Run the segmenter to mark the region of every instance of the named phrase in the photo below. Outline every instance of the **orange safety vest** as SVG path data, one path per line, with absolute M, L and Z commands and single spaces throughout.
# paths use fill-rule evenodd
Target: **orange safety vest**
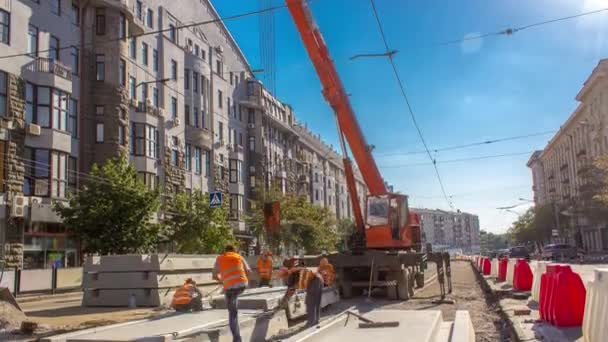
M 329 286 L 333 285 L 335 278 L 335 273 L 333 265 L 329 264 L 319 266 L 318 271 L 321 275 L 324 281 L 325 285 Z
M 272 259 L 268 256 L 264 262 L 263 256 L 259 256 L 256 263 L 257 264 L 258 272 L 261 279 L 271 279 L 272 277 Z
M 174 294 L 172 301 L 171 306 L 174 307 L 177 305 L 185 305 L 190 303 L 192 299 L 192 294 L 194 293 L 193 284 L 187 283 L 189 284 L 185 284 L 179 288 L 178 288 Z
M 299 273 L 299 278 L 296 287 L 296 289 L 301 290 L 306 290 L 311 281 L 316 277 L 318 277 L 316 273 L 310 270 L 303 268 L 305 269 L 301 269 L 297 270 Z
M 244 266 L 243 258 L 237 253 L 232 252 L 228 252 L 217 257 L 218 267 L 219 265 L 219 271 L 223 285 L 224 289 L 231 287 L 236 284 L 242 284 L 246 286 L 248 282 Z

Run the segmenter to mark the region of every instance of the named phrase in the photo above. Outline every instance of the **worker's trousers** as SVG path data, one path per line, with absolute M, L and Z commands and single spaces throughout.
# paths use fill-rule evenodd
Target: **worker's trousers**
M 317 275 L 314 279 L 311 280 L 306 290 L 305 302 L 307 309 L 307 324 L 311 326 L 319 324 L 320 317 L 321 311 L 321 303 L 323 287 L 323 282 L 321 278 Z
M 225 299 L 227 307 L 229 314 L 229 325 L 231 332 L 233 336 L 233 342 L 241 342 L 240 330 L 238 320 L 238 296 L 246 289 L 243 287 L 241 288 L 229 289 L 225 291 Z

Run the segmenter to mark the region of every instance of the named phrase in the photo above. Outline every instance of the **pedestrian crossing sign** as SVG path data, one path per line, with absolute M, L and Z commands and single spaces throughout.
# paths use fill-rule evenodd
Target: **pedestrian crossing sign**
M 222 203 L 222 193 L 220 192 L 211 192 L 209 195 L 209 206 L 212 208 L 216 208 L 221 207 Z

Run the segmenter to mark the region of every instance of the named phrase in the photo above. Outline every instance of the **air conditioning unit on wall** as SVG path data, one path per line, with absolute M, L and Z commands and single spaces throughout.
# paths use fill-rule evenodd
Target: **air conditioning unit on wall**
M 24 196 L 18 195 L 14 195 L 13 198 L 11 206 L 10 211 L 12 217 L 24 217 L 25 215 L 26 198 Z

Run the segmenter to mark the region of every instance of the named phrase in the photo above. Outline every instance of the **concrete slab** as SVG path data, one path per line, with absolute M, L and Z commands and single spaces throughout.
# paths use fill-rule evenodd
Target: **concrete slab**
M 225 341 L 232 340 L 227 323 L 227 310 L 209 310 L 201 312 L 180 314 L 176 313 L 155 318 L 91 329 L 47 338 L 42 340 L 46 342 L 74 342 L 97 341 L 111 342 L 138 341 Z M 275 334 L 281 329 L 287 328 L 287 321 L 285 315 L 280 313 L 273 315 L 263 314 L 258 311 L 244 310 L 239 313 L 239 321 L 242 335 L 245 341 L 255 341 L 264 340 Z
M 186 278 L 192 278 L 199 285 L 217 284 L 217 281 L 213 280 L 210 272 L 191 272 L 185 271 L 179 274 L 171 273 L 166 273 L 150 271 L 140 271 L 136 272 L 117 272 L 85 273 L 83 284 L 83 288 L 88 289 L 119 289 L 138 288 L 142 289 L 149 288 L 156 288 L 177 287 L 182 286 Z
M 397 327 L 361 329 L 358 326 L 360 322 L 357 318 L 344 314 L 339 318 L 334 320 L 327 325 L 318 328 L 314 327 L 306 330 L 284 341 L 292 342 L 333 341 L 365 342 L 376 341 L 428 342 L 438 342 L 440 337 L 445 337 L 445 331 L 442 332 L 443 322 L 441 311 L 411 311 L 389 310 L 374 310 L 363 315 L 367 318 L 377 322 L 388 321 L 397 321 L 401 324 Z

